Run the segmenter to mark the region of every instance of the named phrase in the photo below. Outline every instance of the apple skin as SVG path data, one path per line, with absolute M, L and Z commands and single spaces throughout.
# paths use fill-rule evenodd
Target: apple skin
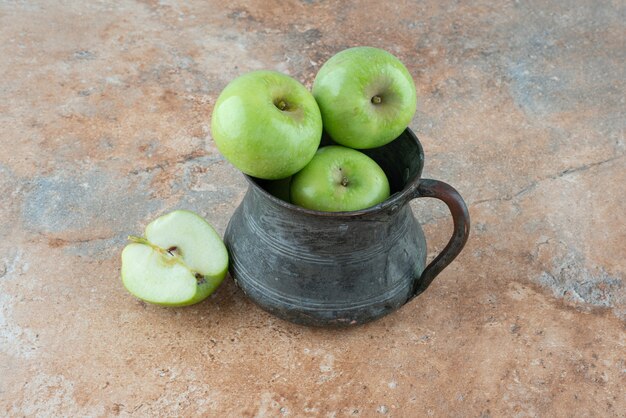
M 308 165 L 292 177 L 290 193 L 292 203 L 308 209 L 331 212 L 352 211 L 368 208 L 384 201 L 389 197 L 390 189 L 388 180 L 384 172 L 375 161 L 360 151 L 341 146 L 334 145 L 320 148 Z
M 320 143 L 322 132 L 322 119 L 317 103 L 310 92 L 301 83 L 286 75 L 272 71 L 255 71 L 243 75 L 229 83 L 219 96 L 213 111 L 211 123 L 212 136 L 219 150 L 227 160 L 244 173 L 254 177 L 271 180 L 289 177 L 304 167 L 314 155 Z
M 356 149 L 366 149 L 378 147 L 387 144 L 399 136 L 409 124 L 415 114 L 417 103 L 415 84 L 408 70 L 395 56 L 381 49 L 370 47 L 355 47 L 340 52 L 329 59 L 321 68 L 315 78 L 312 91 L 321 111 L 324 128 L 336 143 Z

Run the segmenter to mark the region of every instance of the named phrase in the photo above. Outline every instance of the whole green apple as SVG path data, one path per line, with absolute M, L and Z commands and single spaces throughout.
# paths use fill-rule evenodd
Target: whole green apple
M 219 96 L 213 111 L 211 125 L 212 135 L 219 150 L 233 165 L 246 174 L 263 179 L 280 179 L 288 177 L 303 168 L 314 155 L 319 145 L 322 133 L 322 121 L 319 109 L 315 100 L 309 91 L 301 83 L 286 75 L 272 71 L 254 71 L 241 76 L 229 83 Z
M 310 162 L 299 172 L 292 177 L 290 193 L 292 203 L 308 209 L 332 212 L 361 210 L 375 205 L 384 201 L 389 197 L 390 189 L 387 177 L 384 172 L 376 162 L 362 152 L 341 146 L 334 145 L 320 148 Z
M 226 274 L 228 266 L 228 252 L 217 232 L 200 216 L 192 212 L 184 210 L 177 210 L 153 220 L 146 228 L 145 237 L 129 236 L 131 243 L 125 247 L 122 253 L 122 261 L 121 274 L 124 287 L 134 296 L 150 303 L 166 306 L 184 306 L 198 303 L 210 295 L 222 282 Z
M 321 111 L 324 128 L 334 141 L 342 145 L 358 149 L 366 149 L 382 146 L 398 137 L 407 127 L 416 111 L 417 96 L 414 82 L 406 67 L 393 55 L 381 49 L 369 47 L 355 47 L 340 52 L 329 59 L 322 67 L 315 78 L 312 91 Z

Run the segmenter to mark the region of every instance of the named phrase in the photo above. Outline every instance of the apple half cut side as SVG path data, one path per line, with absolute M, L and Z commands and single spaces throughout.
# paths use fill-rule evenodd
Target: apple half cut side
M 227 272 L 229 259 L 226 248 L 217 232 L 199 215 L 187 210 L 177 210 L 156 219 L 146 227 L 145 238 L 130 236 L 131 243 L 125 247 L 122 253 L 122 264 L 121 273 L 123 285 L 132 295 L 149 303 L 166 306 L 186 306 L 200 302 L 210 295 L 222 282 Z

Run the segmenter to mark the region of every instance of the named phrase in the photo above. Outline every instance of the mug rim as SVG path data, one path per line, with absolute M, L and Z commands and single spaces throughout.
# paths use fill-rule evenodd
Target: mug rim
M 301 214 L 322 217 L 339 218 L 344 217 L 349 218 L 377 213 L 387 209 L 396 207 L 410 199 L 419 184 L 424 166 L 425 160 L 423 148 L 416 134 L 408 127 L 402 133 L 408 135 L 411 140 L 417 145 L 419 155 L 421 162 L 416 174 L 411 178 L 407 179 L 406 183 L 403 189 L 393 194 L 384 201 L 376 205 L 364 209 L 352 211 L 334 211 L 336 212 L 314 210 L 301 207 L 274 196 L 258 184 L 257 179 L 244 173 L 243 174 L 250 186 L 251 186 L 273 202 L 284 208 Z

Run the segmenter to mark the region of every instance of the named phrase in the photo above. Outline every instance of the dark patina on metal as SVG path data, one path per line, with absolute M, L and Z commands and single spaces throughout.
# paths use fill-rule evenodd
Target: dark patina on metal
M 460 253 L 468 238 L 470 222 L 467 207 L 455 188 L 437 180 L 421 179 L 424 157 L 422 146 L 412 131 L 408 128 L 399 138 L 382 147 L 364 151 L 382 167 L 389 179 L 392 195 L 385 202 L 364 210 L 348 212 L 323 212 L 304 209 L 274 197 L 265 190 L 263 181 L 247 176 L 249 187 L 244 199 L 231 218 L 225 234 L 225 241 L 231 258 L 230 274 L 247 296 L 264 309 L 283 319 L 304 325 L 323 326 L 343 326 L 360 324 L 371 321 L 394 311 L 425 290 L 436 276 Z M 454 224 L 454 232 L 446 248 L 426 267 L 426 242 L 422 229 L 412 213 L 409 202 L 419 197 L 430 197 L 442 200 L 450 209 Z

